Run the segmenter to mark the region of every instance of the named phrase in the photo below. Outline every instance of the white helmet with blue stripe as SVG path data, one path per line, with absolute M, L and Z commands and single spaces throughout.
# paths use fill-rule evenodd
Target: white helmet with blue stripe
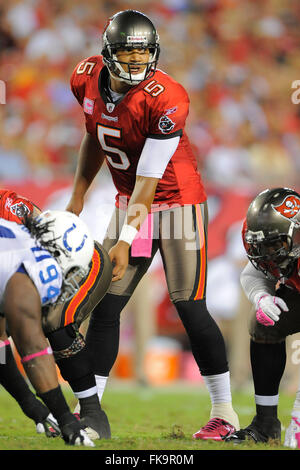
M 49 251 L 51 255 L 55 258 L 61 269 L 64 278 L 63 285 L 63 301 L 70 299 L 79 289 L 79 283 L 81 279 L 85 278 L 89 271 L 89 265 L 92 259 L 94 248 L 94 241 L 85 222 L 71 212 L 55 210 L 47 210 L 36 217 L 33 226 L 32 234 L 43 247 Z

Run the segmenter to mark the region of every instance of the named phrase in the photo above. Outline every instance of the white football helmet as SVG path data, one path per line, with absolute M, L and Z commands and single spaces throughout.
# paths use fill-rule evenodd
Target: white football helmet
M 79 289 L 81 280 L 87 276 L 94 249 L 94 241 L 86 224 L 77 216 L 71 212 L 54 210 L 47 210 L 39 215 L 35 220 L 35 235 L 40 244 L 56 259 L 62 271 L 63 277 L 63 281 L 62 294 L 59 301 L 65 301 L 71 298 Z

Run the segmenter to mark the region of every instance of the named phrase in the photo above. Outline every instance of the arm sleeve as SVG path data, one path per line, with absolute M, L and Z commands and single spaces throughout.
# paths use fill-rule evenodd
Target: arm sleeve
M 167 139 L 159 139 L 147 138 L 138 163 L 136 174 L 140 176 L 159 178 L 162 177 L 169 162 L 177 148 L 180 138 L 179 136 L 174 136 Z
M 266 294 L 275 295 L 275 290 L 276 282 L 269 279 L 261 272 L 255 269 L 255 268 L 251 263 L 250 260 L 242 272 L 240 277 L 240 281 L 243 289 L 246 295 L 252 304 L 256 307 L 256 300 L 259 295 Z

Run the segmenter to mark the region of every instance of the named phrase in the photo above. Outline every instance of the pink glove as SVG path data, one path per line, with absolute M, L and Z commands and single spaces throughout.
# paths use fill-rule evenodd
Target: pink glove
M 273 296 L 269 294 L 261 294 L 256 304 L 256 318 L 259 323 L 265 326 L 273 326 L 277 322 L 282 311 L 287 311 L 289 310 L 284 300 L 279 297 Z

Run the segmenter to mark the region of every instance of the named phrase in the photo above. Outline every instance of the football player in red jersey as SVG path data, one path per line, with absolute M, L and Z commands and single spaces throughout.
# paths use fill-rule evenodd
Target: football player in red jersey
M 83 279 L 79 281 L 78 292 L 69 300 L 64 303 L 58 303 L 53 306 L 43 307 L 42 325 L 44 333 L 52 348 L 56 362 L 64 379 L 68 381 L 74 393 L 81 405 L 81 422 L 85 425 L 88 435 L 93 438 L 110 438 L 109 424 L 105 413 L 99 405 L 94 374 L 90 362 L 90 358 L 83 338 L 79 331 L 79 326 L 89 314 L 92 309 L 104 295 L 111 282 L 111 263 L 106 252 L 96 241 L 89 274 Z M 0 311 L 0 355 L 6 360 L 0 361 L 0 384 L 16 399 L 24 413 L 36 423 L 37 432 L 45 432 L 47 436 L 52 436 L 57 434 L 52 427 L 55 423 L 48 409 L 33 395 L 19 371 L 15 362 L 5 327 L 5 319 Z M 0 217 L 19 224 L 23 222 L 25 217 L 31 216 L 35 217 L 41 213 L 40 209 L 29 200 L 12 190 L 2 189 L 0 193 Z
M 286 365 L 286 350 L 285 341 L 286 337 L 300 331 L 299 301 L 300 281 L 300 196 L 296 191 L 286 188 L 275 188 L 262 191 L 250 204 L 244 224 L 242 236 L 249 262 L 241 274 L 241 284 L 246 295 L 254 306 L 254 312 L 249 323 L 250 327 L 250 356 L 254 385 L 256 409 L 256 415 L 249 426 L 231 435 L 228 440 L 240 443 L 248 439 L 258 442 L 267 442 L 271 439 L 281 441 L 281 425 L 277 415 L 280 382 Z M 292 420 L 285 437 L 285 445 L 289 447 L 300 447 L 300 440 L 296 438 L 300 430 L 300 393 L 298 390 L 292 414 Z
M 84 113 L 86 124 L 86 132 L 80 148 L 72 195 L 66 209 L 80 215 L 86 192 L 105 159 L 117 190 L 116 209 L 103 244 L 107 250 L 114 265 L 112 286 L 92 314 L 86 338 L 94 358 L 94 366 L 100 399 L 118 352 L 120 314 L 151 262 L 158 249 L 163 259 L 169 292 L 189 337 L 193 354 L 210 393 L 212 407 L 209 423 L 194 434 L 194 438 L 220 440 L 225 435 L 239 428 L 238 418 L 232 407 L 229 373 L 224 342 L 221 332 L 207 310 L 205 297 L 206 283 L 206 249 L 207 211 L 206 196 L 193 152 L 184 128 L 189 109 L 189 98 L 184 88 L 171 77 L 156 67 L 160 51 L 158 34 L 150 19 L 139 11 L 127 10 L 115 14 L 104 29 L 102 55 L 95 55 L 84 60 L 77 65 L 71 77 L 71 88 Z

